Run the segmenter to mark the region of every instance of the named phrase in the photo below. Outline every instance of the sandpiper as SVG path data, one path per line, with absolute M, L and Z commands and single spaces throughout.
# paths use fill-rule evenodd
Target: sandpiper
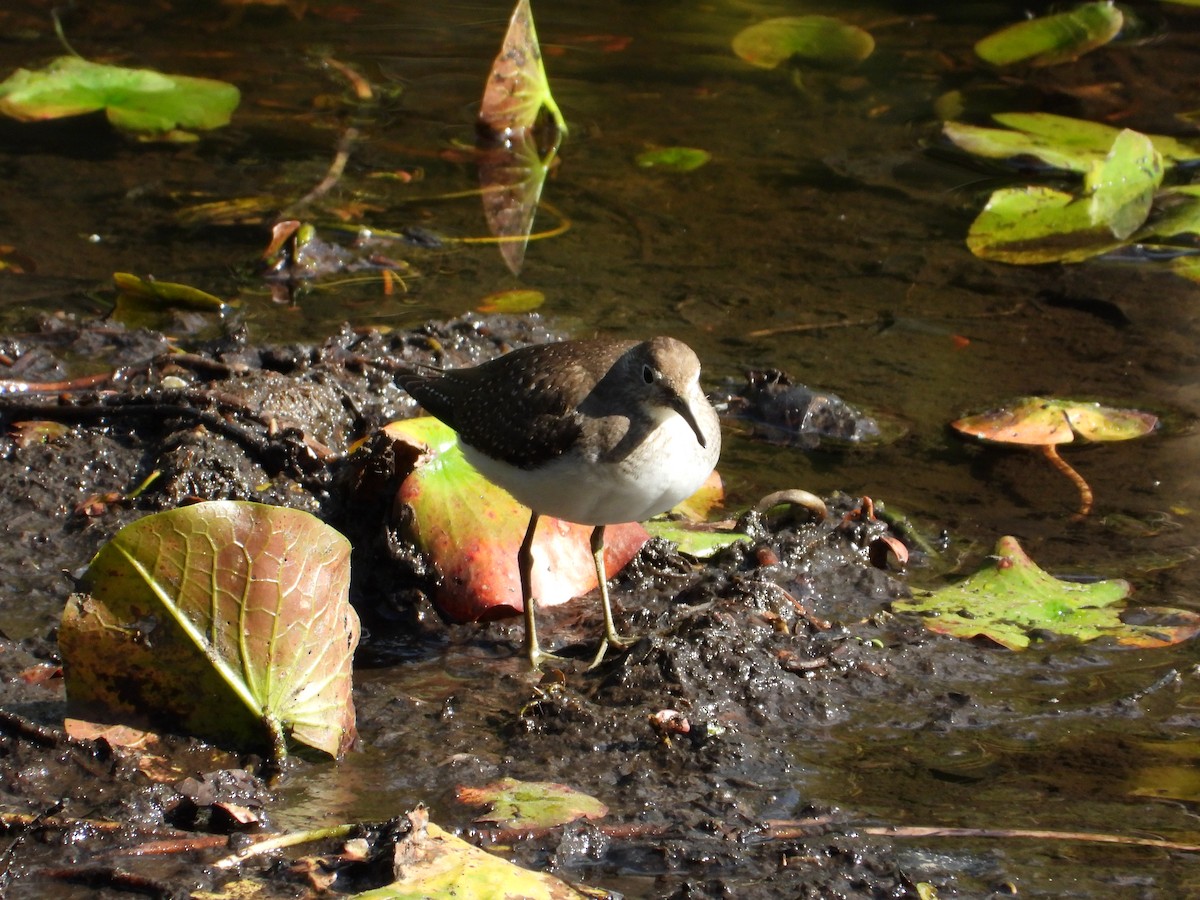
M 530 662 L 536 669 L 548 655 L 538 645 L 531 584 L 533 539 L 540 515 L 592 526 L 591 544 L 603 606 L 605 634 L 592 666 L 599 664 L 609 645 L 621 649 L 630 644 L 615 631 L 603 561 L 605 525 L 643 520 L 668 510 L 694 493 L 714 470 L 722 443 L 717 415 L 699 386 L 700 361 L 690 347 L 674 338 L 659 337 L 643 342 L 604 339 L 568 341 L 522 348 L 478 366 L 456 370 L 396 366 L 397 382 L 433 415 L 456 431 L 463 454 L 483 475 L 532 511 L 518 558 L 526 630 L 525 645 Z

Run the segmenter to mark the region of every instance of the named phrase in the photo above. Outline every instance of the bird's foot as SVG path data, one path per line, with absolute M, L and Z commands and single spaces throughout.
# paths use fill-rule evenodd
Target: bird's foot
M 542 650 L 539 645 L 526 646 L 526 654 L 528 658 L 532 669 L 537 670 L 541 668 L 544 663 L 561 663 L 573 662 L 570 658 L 566 657 L 547 651 Z
M 590 671 L 600 665 L 610 647 L 619 651 L 628 649 L 636 643 L 637 637 L 622 637 L 614 631 L 604 637 L 594 658 L 587 668 Z

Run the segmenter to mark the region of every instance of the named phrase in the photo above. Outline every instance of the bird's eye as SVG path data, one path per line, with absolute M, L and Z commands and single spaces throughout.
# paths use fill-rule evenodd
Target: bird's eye
M 655 370 L 650 365 L 644 365 L 642 374 L 643 380 L 646 384 L 653 384 L 655 380 Z

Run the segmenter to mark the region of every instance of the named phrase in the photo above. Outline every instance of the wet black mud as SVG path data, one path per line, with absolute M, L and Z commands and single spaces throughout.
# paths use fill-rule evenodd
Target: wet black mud
M 825 521 L 784 525 L 753 515 L 744 523 L 752 538 L 701 564 L 654 540 L 613 584 L 621 629 L 642 636 L 629 651 L 585 672 L 601 623 L 594 597 L 542 614 L 545 636 L 570 662 L 539 677 L 524 662 L 519 621 L 447 626 L 429 604 L 437 579 L 389 523 L 388 461 L 349 452 L 353 441 L 414 408 L 378 363 L 400 356 L 459 366 L 548 335 L 539 322 L 467 319 L 392 336 L 346 329 L 319 346 L 253 347 L 233 335 L 180 354 L 158 335 L 54 320 L 41 331 L 6 340 L 5 353 L 28 361 L 27 382 L 63 382 L 50 392 L 12 388 L 1 400 L 0 500 L 10 511 L 0 562 L 9 590 L 29 599 L 0 646 L 0 790 L 8 848 L 3 859 L 9 897 L 145 895 L 182 896 L 247 874 L 265 881 L 269 896 L 310 896 L 315 881 L 278 862 L 312 850 L 271 854 L 230 871 L 212 868 L 251 832 L 393 818 L 422 803 L 435 820 L 532 867 L 636 897 L 907 897 L 926 881 L 956 896 L 988 896 L 1011 881 L 1005 857 L 986 845 L 948 857 L 882 830 L 905 819 L 881 822 L 828 800 L 841 795 L 817 775 L 864 753 L 861 741 L 903 744 L 906 733 L 1006 733 L 1016 742 L 1038 735 L 1037 712 L 1052 701 L 1016 677 L 1022 665 L 1010 654 L 930 637 L 915 622 L 891 616 L 888 603 L 906 592 L 905 577 L 872 566 L 872 544 L 890 529 L 850 498 L 833 498 Z M 367 628 L 355 664 L 360 746 L 340 765 L 296 761 L 268 784 L 261 762 L 170 735 L 152 752 L 69 735 L 53 630 L 72 577 L 115 530 L 146 513 L 197 499 L 253 499 L 311 510 L 344 531 L 355 541 L 353 598 Z M 563 782 L 601 798 L 612 810 L 605 820 L 536 833 L 510 834 L 472 824 L 476 812 L 455 801 L 455 789 L 500 778 Z M 1062 690 L 1062 671 L 1103 661 L 1104 651 L 1061 648 L 1041 662 L 1045 691 Z M 1139 715 L 1139 698 L 1115 697 L 1052 713 L 1084 723 Z M 358 891 L 387 880 L 378 868 L 345 863 L 330 876 L 333 891 Z M 980 773 L 950 753 L 939 764 L 948 785 L 972 784 Z M 83 386 L 76 358 L 108 359 L 117 377 Z M 66 423 L 70 430 L 43 443 L 12 424 L 35 420 Z M 870 772 L 847 770 L 848 783 L 861 790 Z M 127 495 L 152 472 L 161 473 L 135 500 Z M 248 825 L 231 816 L 230 809 L 250 809 Z M 162 840 L 172 852 L 144 853 Z M 367 833 L 385 845 L 387 830 Z

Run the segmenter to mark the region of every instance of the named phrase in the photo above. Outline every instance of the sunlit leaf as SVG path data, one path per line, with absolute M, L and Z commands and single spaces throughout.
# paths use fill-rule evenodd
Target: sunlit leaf
M 803 63 L 830 66 L 853 65 L 869 57 L 874 49 L 874 40 L 868 32 L 833 17 L 818 15 L 774 18 L 757 23 L 742 30 L 733 38 L 732 49 L 737 56 L 753 65 L 768 69 L 776 68 L 780 63 L 794 58 Z
M 1090 512 L 1093 500 L 1092 491 L 1086 480 L 1057 453 L 1054 445 L 1072 442 L 1076 436 L 1092 441 L 1118 441 L 1142 436 L 1151 432 L 1157 427 L 1157 417 L 1141 411 L 1106 407 L 1096 403 L 1035 397 L 1025 397 L 1005 406 L 952 422 L 951 426 L 958 432 L 987 441 L 1040 448 L 1047 460 L 1076 486 L 1081 498 L 1078 516 L 1085 516 Z
M 493 824 L 505 828 L 550 828 L 580 819 L 598 819 L 608 815 L 608 807 L 595 798 L 562 784 L 547 782 L 526 782 L 511 778 L 504 778 L 479 788 L 459 787 L 455 794 L 459 801 L 470 806 L 489 805 L 489 812 L 476 818 L 476 822 Z
M 1114 238 L 1111 229 L 1093 224 L 1090 201 L 1046 186 L 1036 185 L 1002 189 L 994 192 L 983 210 L 969 228 L 967 244 L 972 253 L 981 258 L 1001 262 L 1026 265 L 1053 262 L 1078 262 L 1121 247 L 1125 241 Z
M 70 426 L 60 422 L 46 420 L 14 421 L 10 427 L 10 435 L 19 447 L 26 448 L 40 444 L 47 444 L 57 442 L 71 434 Z
M 1093 164 L 1086 176 L 1084 188 L 1090 199 L 1089 212 L 1093 224 L 1106 226 L 1115 238 L 1124 240 L 1134 233 L 1147 219 L 1157 190 L 1163 179 L 1162 158 L 1147 136 L 1131 130 L 1124 130 L 1119 134 L 1106 158 Z
M 1076 436 L 1093 442 L 1126 440 L 1150 434 L 1157 426 L 1157 417 L 1144 411 L 1109 407 L 1092 402 L 1026 396 L 1004 406 L 980 414 L 962 418 L 952 423 L 952 427 L 967 435 L 994 442 L 1038 446 L 1072 442 Z
M 652 536 L 673 542 L 677 545 L 680 552 L 699 559 L 705 559 L 712 556 L 719 551 L 739 542 L 750 540 L 746 534 L 728 531 L 684 521 L 665 519 L 656 519 L 645 523 L 645 527 Z
M 209 79 L 169 75 L 146 69 L 131 69 L 94 63 L 75 57 L 60 57 L 40 71 L 18 70 L 0 85 L 0 112 L 23 121 L 50 119 L 81 114 L 103 109 L 114 126 L 136 132 L 167 134 L 176 129 L 212 129 L 227 125 L 240 99 L 240 92 L 233 85 Z
M 59 635 L 69 700 L 91 714 L 99 710 L 121 721 L 140 716 L 212 741 L 282 753 L 284 739 L 340 757 L 356 735 L 351 694 L 351 661 L 358 638 L 358 619 L 348 602 L 350 544 L 341 535 L 308 513 L 254 503 L 215 501 L 150 515 L 124 528 L 96 555 L 64 613 Z
M 227 304 L 219 298 L 200 289 L 184 284 L 160 281 L 150 278 L 143 278 L 127 273 L 114 273 L 113 280 L 120 296 L 139 301 L 151 301 L 160 306 L 220 312 L 225 310 Z
M 500 254 L 513 275 L 520 273 L 544 184 L 556 157 L 560 134 L 554 134 L 555 143 L 544 153 L 538 144 L 538 137 L 534 129 L 518 129 L 501 141 L 481 141 L 478 168 L 484 213 L 489 230 L 499 241 Z
M 1178 275 L 1191 281 L 1200 284 L 1200 257 L 1194 256 L 1186 256 L 1171 260 L 1170 265 L 1171 271 Z
M 967 152 L 987 158 L 1006 159 L 1035 158 L 1052 167 L 1082 173 L 1088 172 L 1095 163 L 1106 158 L 1120 133 L 1120 129 L 1090 121 L 1045 113 L 999 113 L 992 117 L 1005 128 L 980 127 L 959 122 L 945 122 L 942 132 L 958 146 Z M 1161 135 L 1147 135 L 1155 150 L 1162 155 L 1165 164 L 1193 163 L 1200 159 L 1200 147 L 1197 143 Z
M 427 821 L 427 814 L 409 813 L 411 829 L 397 844 L 394 855 L 396 879 L 391 885 L 351 896 L 351 900 L 506 900 L 581 900 L 585 895 L 566 883 L 550 875 L 521 868 L 474 846 Z
M 1155 199 L 1155 216 L 1135 235 L 1135 240 L 1143 243 L 1155 238 L 1162 240 L 1185 236 L 1193 236 L 1200 235 L 1200 185 L 1188 185 L 1165 189 L 1159 193 Z
M 495 293 L 485 296 L 477 307 L 478 312 L 514 314 L 529 312 L 541 307 L 545 301 L 545 295 L 541 291 L 530 289 L 514 289 Z
M 461 622 L 515 615 L 522 607 L 517 555 L 529 520 L 529 511 L 477 472 L 461 454 L 453 431 L 431 416 L 390 423 L 384 430 L 389 437 L 421 452 L 420 460 L 400 488 L 398 500 L 412 508 L 414 539 L 431 558 L 443 578 L 435 602 L 444 615 Z M 539 605 L 558 605 L 596 588 L 595 564 L 588 545 L 592 528 L 545 517 L 540 520 L 534 546 L 533 593 Z M 606 572 L 610 578 L 629 562 L 649 536 L 640 524 L 608 526 L 605 537 Z
M 645 168 L 657 168 L 679 172 L 688 172 L 699 168 L 711 161 L 711 154 L 701 149 L 682 147 L 668 147 L 648 150 L 637 155 L 635 161 L 638 166 Z
M 713 510 L 724 501 L 724 486 L 720 474 L 714 469 L 708 476 L 702 486 L 690 497 L 675 506 L 669 513 L 678 515 L 692 522 L 702 522 L 708 519 Z
M 1123 13 L 1111 2 L 1094 2 L 1080 5 L 1072 10 L 1019 22 L 983 38 L 975 46 L 976 54 L 988 63 L 1000 66 L 1021 62 L 1036 66 L 1046 66 L 1073 60 L 1091 50 L 1108 43 L 1120 32 L 1124 22 Z
M 552 95 L 544 67 L 529 0 L 517 0 L 500 52 L 494 61 L 484 92 L 479 116 L 481 124 L 495 135 L 504 136 L 533 128 L 543 107 L 551 116 L 559 134 L 567 134 L 566 123 Z
M 962 582 L 931 593 L 923 592 L 893 604 L 894 611 L 920 614 L 928 630 L 963 638 L 985 637 L 1011 650 L 1025 649 L 1041 634 L 1051 633 L 1084 641 L 1107 637 L 1122 645 L 1146 648 L 1162 647 L 1188 640 L 1200 631 L 1200 614 L 1181 610 L 1138 610 L 1140 614 L 1153 615 L 1163 621 L 1153 624 L 1132 624 L 1124 620 L 1127 612 L 1120 604 L 1130 593 L 1130 585 L 1124 580 L 1098 581 L 1086 584 L 1060 581 L 1039 568 L 1025 553 L 1014 537 L 1002 537 L 981 569 Z

